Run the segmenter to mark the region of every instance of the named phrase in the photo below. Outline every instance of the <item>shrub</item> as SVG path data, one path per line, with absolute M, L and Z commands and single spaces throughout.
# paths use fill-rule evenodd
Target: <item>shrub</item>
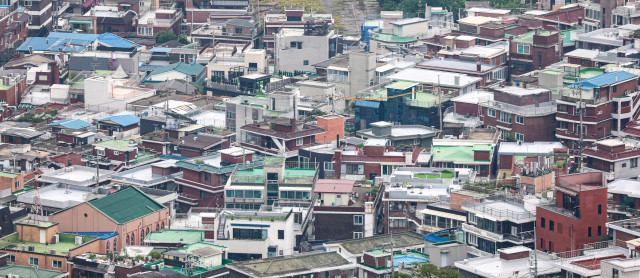
M 149 255 L 155 260 L 159 260 L 161 257 L 161 255 L 159 251 L 155 251 L 155 250 L 149 253 Z

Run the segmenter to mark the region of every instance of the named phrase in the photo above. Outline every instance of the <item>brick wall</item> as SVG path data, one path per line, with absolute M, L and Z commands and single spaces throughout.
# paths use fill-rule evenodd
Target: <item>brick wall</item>
M 326 118 L 321 116 L 317 118 L 317 126 L 328 131 L 322 134 L 315 135 L 315 141 L 319 143 L 323 143 L 330 142 L 336 140 L 338 135 L 340 139 L 344 138 L 344 117 L 338 116 L 331 118 Z

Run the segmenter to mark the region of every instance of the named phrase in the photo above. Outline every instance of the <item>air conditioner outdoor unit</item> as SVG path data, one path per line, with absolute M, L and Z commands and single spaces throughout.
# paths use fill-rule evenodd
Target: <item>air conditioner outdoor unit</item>
M 28 247 L 28 251 L 32 252 L 35 251 L 35 247 L 33 246 L 26 246 Z
M 56 250 L 55 249 L 51 249 L 50 252 L 51 255 L 56 255 Z
M 81 245 L 83 242 L 83 238 L 80 236 L 76 236 L 75 239 L 75 245 Z
M 55 244 L 59 243 L 59 235 L 54 235 L 53 242 Z

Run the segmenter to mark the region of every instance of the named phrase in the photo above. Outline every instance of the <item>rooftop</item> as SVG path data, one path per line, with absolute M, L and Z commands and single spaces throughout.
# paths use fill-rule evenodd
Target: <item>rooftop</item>
M 355 180 L 335 180 L 319 179 L 316 183 L 314 191 L 316 193 L 351 193 L 353 189 L 353 185 L 355 184 Z
M 42 174 L 39 179 L 39 182 L 67 184 L 71 185 L 88 187 L 96 184 L 96 169 L 89 167 L 77 165 L 70 166 L 48 173 Z M 101 169 L 99 172 L 99 177 L 100 181 L 106 181 L 111 175 L 115 173 L 114 171 Z
M 284 171 L 284 176 L 281 184 L 312 184 L 314 175 L 316 174 L 316 169 L 307 169 L 285 168 Z M 255 183 L 264 184 L 264 179 L 263 168 L 255 168 L 251 170 L 238 170 L 232 178 L 232 183 Z M 266 160 L 265 163 L 266 166 Z
M 17 232 L 0 239 L 0 248 L 17 251 L 22 250 L 22 246 L 34 246 L 34 253 L 50 253 L 53 249 L 58 255 L 69 256 L 69 250 L 77 247 L 75 240 L 76 235 L 62 233 L 58 233 L 59 239 L 59 243 L 44 243 L 28 241 L 23 241 L 19 240 L 19 235 Z M 83 240 L 83 244 L 96 239 L 95 237 L 82 236 Z M 51 222 L 40 221 L 43 225 Z
M 62 184 L 51 184 L 53 185 L 43 186 L 39 187 L 40 200 L 41 204 L 46 207 L 62 209 L 80 204 L 81 203 L 95 198 L 99 198 L 107 194 L 92 193 L 92 188 L 73 186 L 66 186 Z M 22 203 L 31 204 L 35 195 L 35 191 L 30 191 L 17 196 L 17 201 Z
M 150 243 L 174 243 L 178 242 L 184 244 L 196 243 L 204 240 L 204 230 L 183 230 L 167 229 L 160 231 L 154 231 L 148 234 L 145 239 L 145 242 Z
M 404 36 L 400 36 L 392 34 L 386 34 L 382 33 L 384 34 L 377 34 L 372 38 L 375 40 L 386 42 L 395 43 L 409 43 L 417 41 L 416 37 Z
M 345 265 L 350 265 L 350 262 L 345 259 L 336 252 L 312 252 L 308 253 L 302 253 L 289 257 L 280 257 L 266 258 L 243 262 L 237 262 L 226 266 L 231 269 L 236 269 L 244 273 L 247 273 L 253 277 L 261 277 L 288 276 L 286 274 L 316 272 L 322 270 L 334 268 Z
M 378 236 L 375 236 L 363 238 L 329 242 L 330 243 L 325 243 L 325 247 L 328 244 L 338 244 L 350 253 L 355 255 L 359 255 L 368 250 L 377 249 L 382 243 L 388 243 L 391 239 L 391 235 L 382 235 Z M 423 236 L 412 232 L 393 234 L 393 240 L 395 244 L 394 248 L 399 250 L 404 248 L 421 245 L 424 245 Z
M 505 278 L 509 277 L 516 278 L 521 278 L 529 276 L 529 271 L 528 262 L 530 258 L 528 257 L 518 259 L 508 260 L 503 259 L 498 256 L 481 256 L 483 257 L 472 258 L 462 261 L 455 262 L 455 267 L 467 271 L 481 275 L 484 277 L 501 277 Z M 550 263 L 550 256 L 545 252 L 533 251 L 531 252 L 536 252 L 538 263 L 538 275 L 551 275 L 560 273 L 560 269 Z
M 137 148 L 137 144 L 131 142 L 131 141 L 127 140 L 117 139 L 112 139 L 114 140 L 110 140 L 94 143 L 94 146 L 99 147 L 108 148 L 108 149 L 125 151 Z
M 414 68 L 410 68 L 392 75 L 388 76 L 389 79 L 394 80 L 412 81 L 427 85 L 437 85 L 439 84 L 444 87 L 466 87 L 481 81 L 481 78 L 473 77 L 467 75 L 454 73 L 430 70 Z M 459 82 L 456 84 L 455 76 L 459 76 Z
M 548 31 L 543 30 L 539 31 L 539 34 L 536 34 L 536 31 L 532 31 L 515 37 L 515 38 L 511 40 L 514 42 L 529 43 L 533 43 L 533 40 L 534 36 L 545 36 L 547 37 L 552 35 L 556 35 L 559 33 L 556 31 Z
M 494 147 L 490 144 L 481 144 L 453 145 L 448 145 L 445 143 L 438 145 L 439 143 L 434 142 L 432 149 L 433 156 L 433 160 L 453 162 L 459 163 L 466 162 L 491 162 L 488 160 L 475 160 L 474 155 L 474 151 L 488 151 L 493 155 Z
M 437 68 L 453 70 L 473 72 L 478 73 L 477 66 L 478 64 L 474 62 L 464 61 L 459 60 L 455 59 L 437 59 L 433 59 L 427 60 L 416 65 L 419 67 Z M 500 67 L 497 65 L 480 64 L 482 73 L 483 72 L 491 70 Z

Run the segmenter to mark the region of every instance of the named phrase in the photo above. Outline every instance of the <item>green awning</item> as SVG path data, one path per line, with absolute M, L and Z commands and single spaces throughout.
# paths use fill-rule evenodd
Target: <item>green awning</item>
M 94 22 L 90 21 L 74 20 L 69 20 L 69 24 L 86 24 L 90 25 Z

